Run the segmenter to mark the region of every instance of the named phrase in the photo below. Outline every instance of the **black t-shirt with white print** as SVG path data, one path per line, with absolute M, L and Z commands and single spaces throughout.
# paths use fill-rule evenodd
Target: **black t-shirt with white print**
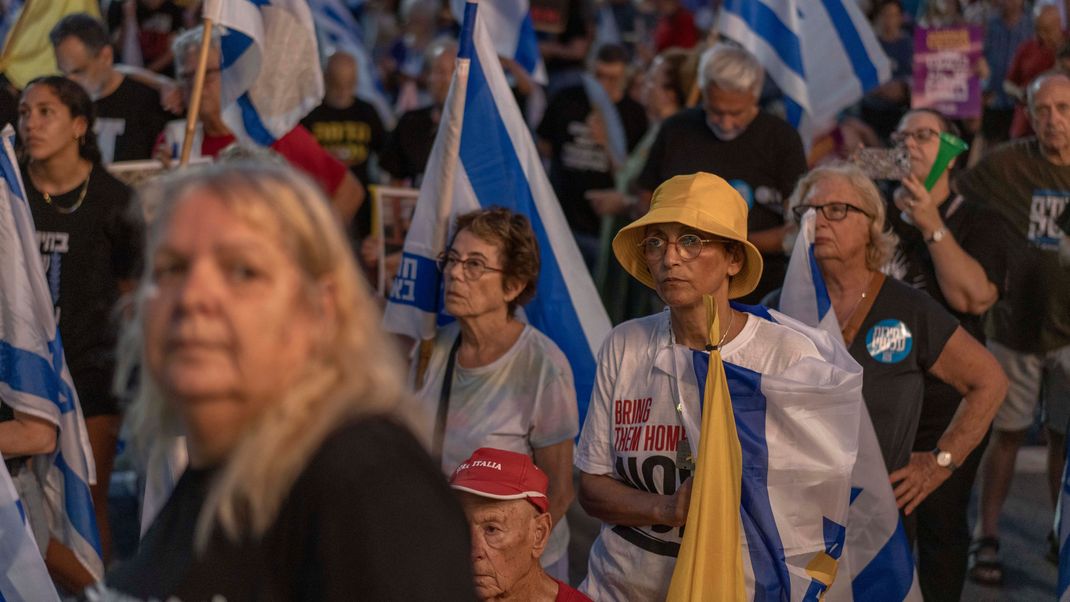
M 949 234 L 966 253 L 980 264 L 988 281 L 995 284 L 1001 295 L 1006 276 L 1007 254 L 1009 227 L 1000 215 L 977 202 L 971 202 L 960 196 L 956 196 L 941 204 L 939 211 Z M 940 287 L 929 246 L 948 243 L 944 242 L 927 243 L 918 229 L 905 221 L 895 206 L 889 206 L 889 221 L 900 240 L 894 256 L 888 267 L 891 275 L 911 286 L 927 293 L 950 312 L 960 323 L 964 330 L 981 342 L 985 342 L 983 316 L 956 311 L 950 307 Z M 962 400 L 962 394 L 952 386 L 931 375 L 925 375 L 925 399 L 914 447 L 915 451 L 927 451 L 933 449 L 951 421 Z
M 52 205 L 47 204 L 24 168 L 22 175 L 35 227 L 48 285 L 54 305 L 66 359 L 85 415 L 116 414 L 118 410 L 111 388 L 117 333 L 115 307 L 119 297 L 119 281 L 135 277 L 141 264 L 143 229 L 140 213 L 134 210 L 131 190 L 98 164 L 93 166 L 82 203 L 70 213 L 60 212 L 57 207 L 73 208 L 81 194 L 82 185 L 66 193 L 51 196 Z
M 891 472 L 906 465 L 914 445 L 923 403 L 925 375 L 939 357 L 958 324 L 950 313 L 928 295 L 892 278 L 887 277 L 849 348 L 850 355 L 863 367 L 863 396 L 872 421 L 887 469 Z
M 587 121 L 594 109 L 584 87 L 580 85 L 563 90 L 552 98 L 537 131 L 538 136 L 548 142 L 552 148 L 549 178 L 570 226 L 575 231 L 596 236 L 600 231 L 601 219 L 595 212 L 584 194 L 591 190 L 613 188 L 615 184 L 610 155 L 606 148 L 594 138 Z M 629 151 L 635 147 L 647 129 L 648 122 L 643 107 L 625 95 L 616 105 Z
M 96 117 L 94 127 L 104 163 L 151 159 L 156 141 L 166 125 L 174 116 L 161 108 L 159 96 L 155 90 L 128 77 L 124 77 L 123 81 L 113 93 L 94 102 Z

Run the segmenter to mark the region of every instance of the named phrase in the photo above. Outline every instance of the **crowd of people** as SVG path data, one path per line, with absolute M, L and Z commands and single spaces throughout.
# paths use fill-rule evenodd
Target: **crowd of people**
M 204 31 L 197 25 L 199 2 L 110 0 L 97 15 L 70 13 L 49 35 L 61 75 L 43 74 L 19 89 L 0 81 L 0 118 L 17 126 L 21 171 L 70 372 L 81 404 L 98 480 L 91 490 L 108 578 L 101 584 L 49 533 L 30 459 L 56 449 L 55 431 L 47 421 L 0 403 L 0 447 L 50 575 L 68 593 L 157 599 L 275 599 L 522 600 L 661 600 L 667 596 L 691 508 L 707 369 L 716 357 L 735 370 L 818 390 L 797 368 L 831 361 L 807 334 L 775 320 L 761 306 L 777 309 L 800 224 L 813 224 L 810 264 L 823 282 L 845 351 L 861 367 L 863 399 L 915 558 L 920 591 L 927 601 L 960 600 L 966 578 L 994 587 L 1005 581 L 999 527 L 1019 448 L 1038 437 L 1046 446 L 1052 507 L 1060 494 L 1070 413 L 1070 69 L 1064 4 L 1015 0 L 861 2 L 892 65 L 892 77 L 839 115 L 833 156 L 816 157 L 786 120 L 781 94 L 751 51 L 716 34 L 717 1 L 563 0 L 560 27 L 538 34 L 548 80 L 540 84 L 511 57 L 501 61 L 577 246 L 614 326 L 600 349 L 592 398 L 578 400 L 570 361 L 551 339 L 522 319 L 540 277 L 540 244 L 526 216 L 487 207 L 455 217 L 439 261 L 448 324 L 410 350 L 375 326 L 383 302 L 367 283 L 381 267 L 366 255 L 377 244 L 369 201 L 373 185 L 420 188 L 448 94 L 459 47 L 449 1 L 417 0 L 354 3 L 374 72 L 343 49 L 323 48 L 324 101 L 268 149 L 244 150 L 223 118 L 220 39 L 212 34 L 200 99 L 191 98 Z M 963 24 L 983 29 L 983 110 L 974 118 L 952 118 L 932 108 L 911 108 L 913 28 Z M 116 553 L 108 513 L 108 488 L 122 431 L 130 456 L 150 456 L 153 446 L 183 434 L 188 465 L 130 558 Z M 134 191 L 108 171 L 117 162 L 155 159 L 171 168 L 187 137 L 185 110 L 199 103 L 191 155 L 210 165 L 178 170 Z M 873 179 L 850 157 L 862 143 L 901 150 L 910 169 L 897 179 Z M 570 543 L 569 507 L 603 524 L 589 551 Z M 355 96 L 361 78 L 375 79 L 388 107 Z M 813 393 L 810 429 L 822 426 L 820 393 Z M 945 163 L 942 151 L 953 140 L 971 149 Z M 967 510 L 976 492 L 980 511 L 972 529 Z M 744 449 L 743 491 L 752 484 Z

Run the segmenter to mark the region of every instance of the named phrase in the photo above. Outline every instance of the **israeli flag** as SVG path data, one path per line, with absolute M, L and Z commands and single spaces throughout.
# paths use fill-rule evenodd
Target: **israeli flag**
M 718 26 L 721 33 L 738 42 L 756 56 L 783 93 L 788 121 L 799 130 L 805 141 L 834 125 L 837 114 L 844 108 L 858 102 L 866 92 L 891 78 L 890 63 L 864 15 L 854 0 L 724 0 Z
M 0 601 L 16 602 L 58 601 L 57 592 L 48 574 L 39 550 L 25 517 L 25 513 L 6 466 L 0 462 Z
M 852 469 L 858 451 L 854 435 L 865 412 L 861 399 L 862 369 L 827 332 L 806 325 L 782 313 L 762 307 L 733 303 L 734 309 L 751 314 L 751 319 L 768 320 L 804 334 L 814 345 L 820 358 L 805 358 L 778 374 L 763 374 L 725 361 L 724 368 L 742 454 L 743 475 L 740 514 L 743 537 L 743 566 L 748 600 L 842 600 L 829 592 L 843 572 L 846 533 L 848 527 Z M 691 351 L 698 391 L 704 391 L 710 357 L 701 351 Z
M 352 12 L 339 0 L 308 0 L 316 27 L 326 47 L 341 50 L 353 56 L 358 64 L 358 78 L 356 95 L 374 106 L 383 122 L 388 128 L 392 128 L 396 120 L 383 93 L 377 70 L 363 43 L 360 25 L 353 16 Z
M 582 425 L 594 379 L 596 354 L 611 325 L 542 166 L 531 137 L 508 86 L 480 10 L 478 19 L 476 2 L 467 3 L 456 69 L 403 251 L 403 257 L 385 310 L 384 328 L 417 339 L 433 338 L 442 304 L 441 278 L 435 262 L 448 240 L 448 229 L 456 215 L 484 207 L 502 206 L 529 217 L 541 250 L 541 269 L 535 299 L 524 308 L 527 321 L 552 339 L 568 357 L 574 374 Z
M 780 307 L 783 312 L 806 324 L 821 328 L 842 341 L 842 336 L 835 313 L 831 311 L 832 307 L 829 295 L 814 254 L 814 236 L 817 211 L 809 210 L 802 217 L 789 266 L 797 268 L 786 273 L 780 299 Z
M 51 537 L 68 547 L 97 580 L 103 575 L 100 545 L 89 485 L 96 481 L 95 467 L 79 402 L 65 360 L 32 220 L 13 149 L 14 132 L 9 124 L 1 134 L 3 151 L 0 155 L 0 171 L 3 177 L 0 183 L 0 400 L 16 410 L 54 423 L 58 431 L 57 447 L 53 454 L 34 457 L 31 464 L 42 485 L 48 510 Z
M 203 10 L 204 17 L 225 28 L 220 41 L 221 48 L 222 104 L 224 121 L 239 140 L 263 146 L 269 146 L 284 136 L 299 123 L 301 119 L 322 102 L 324 87 L 313 20 L 307 0 L 206 0 Z
M 829 590 L 826 600 L 890 601 L 921 600 L 912 552 L 901 522 L 890 482 L 868 412 L 863 411 L 859 422 L 857 459 L 851 476 L 850 510 L 846 526 L 845 553 L 839 570 L 851 580 L 838 579 Z M 780 308 L 783 313 L 826 332 L 847 355 L 841 331 L 823 278 L 814 256 L 814 230 L 817 212 L 811 209 L 803 216 L 781 293 Z M 863 403 L 860 391 L 858 403 Z
M 1070 602 L 1070 461 L 1064 467 L 1061 491 L 1056 511 L 1054 530 L 1058 534 L 1059 548 L 1059 555 L 1057 589 L 1059 602 Z M 1070 449 L 1070 439 L 1068 439 L 1066 448 Z
M 536 83 L 546 85 L 548 81 L 546 69 L 538 47 L 538 42 L 531 17 L 529 0 L 487 1 L 481 5 L 480 15 L 497 55 L 510 57 L 528 72 Z M 466 4 L 463 0 L 452 0 L 451 5 L 453 13 L 458 22 L 462 22 L 465 16 Z

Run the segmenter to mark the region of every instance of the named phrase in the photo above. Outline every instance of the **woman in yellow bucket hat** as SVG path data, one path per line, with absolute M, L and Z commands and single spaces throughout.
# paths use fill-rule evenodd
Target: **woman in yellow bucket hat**
M 595 600 L 658 600 L 666 598 L 680 546 L 691 498 L 691 482 L 702 420 L 702 385 L 710 350 L 718 349 L 724 361 L 756 374 L 776 376 L 807 357 L 824 361 L 813 341 L 796 329 L 734 309 L 729 302 L 754 290 L 764 266 L 758 250 L 747 239 L 747 204 L 723 178 L 702 172 L 670 179 L 656 189 L 648 214 L 622 229 L 613 240 L 614 254 L 627 272 L 657 292 L 668 310 L 621 324 L 610 333 L 599 354 L 596 381 L 576 456 L 576 466 L 582 471 L 579 498 L 586 511 L 604 523 L 590 553 L 588 575 L 580 589 Z M 721 332 L 711 334 L 703 296 L 714 298 Z

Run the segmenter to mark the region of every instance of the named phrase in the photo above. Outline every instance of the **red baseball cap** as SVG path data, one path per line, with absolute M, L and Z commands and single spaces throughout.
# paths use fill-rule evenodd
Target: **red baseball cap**
M 527 454 L 491 448 L 480 448 L 468 459 L 458 466 L 451 477 L 450 482 L 452 488 L 479 496 L 493 499 L 506 500 L 526 499 L 542 512 L 548 512 L 548 502 L 547 493 L 549 480 L 546 474 L 538 468 Z

